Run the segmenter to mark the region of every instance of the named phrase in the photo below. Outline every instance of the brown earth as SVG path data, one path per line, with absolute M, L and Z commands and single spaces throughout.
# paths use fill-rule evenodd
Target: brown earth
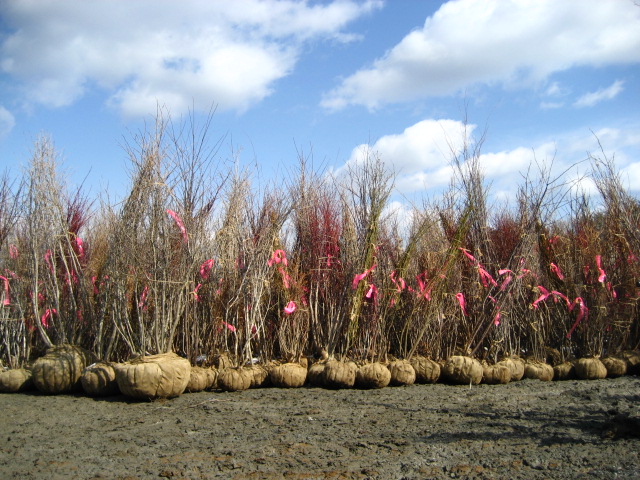
M 533 379 L 499 386 L 416 385 L 371 391 L 351 390 L 330 391 L 316 388 L 282 389 L 259 389 L 233 393 L 206 392 L 183 395 L 176 399 L 146 403 L 130 401 L 121 396 L 98 399 L 71 395 L 49 396 L 35 393 L 0 394 L 0 479 L 219 479 L 374 479 L 471 478 L 521 479 L 640 478 L 640 376 L 615 379 L 545 383 Z

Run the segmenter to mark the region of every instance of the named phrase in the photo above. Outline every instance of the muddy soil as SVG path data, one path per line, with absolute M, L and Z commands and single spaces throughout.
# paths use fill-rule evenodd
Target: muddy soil
M 152 402 L 133 402 L 121 396 L 97 399 L 76 395 L 49 396 L 35 393 L 0 394 L 0 479 L 260 479 L 420 479 L 424 478 L 573 479 L 587 478 L 622 479 L 640 478 L 640 377 L 625 377 L 617 379 L 544 383 L 533 379 L 500 386 L 413 385 L 372 391 L 350 390 L 333 391 L 315 388 L 285 389 L 260 389 L 231 393 L 209 392 L 186 394 L 176 399 Z

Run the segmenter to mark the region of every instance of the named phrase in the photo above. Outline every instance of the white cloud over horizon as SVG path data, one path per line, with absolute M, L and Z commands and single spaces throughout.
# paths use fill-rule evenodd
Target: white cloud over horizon
M 573 105 L 578 108 L 587 107 L 592 107 L 600 102 L 610 100 L 614 98 L 623 91 L 624 80 L 616 80 L 613 84 L 608 87 L 599 89 L 594 92 L 590 92 L 583 95 L 576 100 Z
M 633 124 L 627 128 L 602 128 L 595 131 L 567 132 L 559 133 L 555 138 L 541 141 L 534 145 L 524 145 L 505 150 L 484 152 L 482 146 L 478 159 L 481 171 L 494 199 L 514 200 L 517 190 L 530 174 L 529 181 L 534 181 L 539 173 L 538 167 L 551 170 L 551 177 L 565 173 L 562 177 L 568 182 L 574 192 L 580 189 L 588 193 L 596 193 L 593 181 L 583 175 L 590 170 L 587 161 L 590 154 L 597 158 L 603 155 L 614 160 L 625 186 L 635 192 L 640 191 L 640 160 L 627 156 L 624 151 L 640 152 L 640 134 Z M 474 134 L 478 126 L 448 119 L 439 120 L 425 119 L 405 128 L 402 133 L 383 136 L 370 145 L 362 144 L 355 147 L 346 163 L 335 172 L 342 175 L 349 166 L 357 166 L 369 154 L 379 158 L 395 176 L 395 191 L 402 196 L 410 197 L 417 192 L 440 192 L 450 185 L 455 170 L 450 160 L 462 150 L 465 140 L 468 145 L 474 145 Z M 610 144 L 622 150 L 613 152 L 607 148 Z M 601 145 L 605 152 L 599 151 Z
M 383 6 L 380 0 L 354 1 L 350 0 L 319 4 L 286 0 L 243 0 L 224 2 L 138 0 L 134 2 L 58 2 L 54 0 L 26 0 L 18 2 L 3 2 L 3 20 L 10 31 L 0 46 L 0 72 L 20 80 L 25 102 L 55 108 L 72 104 L 93 87 L 104 89 L 110 98 L 107 103 L 125 115 L 144 115 L 154 112 L 158 101 L 174 112 L 183 112 L 193 104 L 207 107 L 215 103 L 220 110 L 244 111 L 272 93 L 275 82 L 289 74 L 295 66 L 302 44 L 310 40 L 351 41 L 355 37 L 343 30 L 350 22 Z
M 4 106 L 0 105 L 0 139 L 6 135 L 14 128 L 15 124 L 15 118 Z
M 401 134 L 391 134 L 380 137 L 373 145 L 360 144 L 353 149 L 345 165 L 357 165 L 368 152 L 378 156 L 396 176 L 396 189 L 404 193 L 408 193 L 423 189 L 441 187 L 447 184 L 451 176 L 450 161 L 462 144 L 466 135 L 471 136 L 477 125 L 463 123 L 455 120 L 445 119 L 438 120 L 428 119 L 419 122 L 406 128 Z M 429 174 L 425 175 L 428 170 Z
M 334 112 L 350 105 L 361 105 L 371 110 L 390 103 L 403 102 L 434 96 L 451 95 L 478 84 L 517 86 L 545 81 L 551 74 L 579 66 L 597 67 L 640 62 L 640 9 L 632 2 L 604 2 L 600 0 L 567 0 L 560 2 L 549 0 L 454 0 L 446 3 L 427 20 L 422 28 L 411 32 L 370 66 L 361 69 L 343 79 L 338 87 L 324 94 L 321 105 Z

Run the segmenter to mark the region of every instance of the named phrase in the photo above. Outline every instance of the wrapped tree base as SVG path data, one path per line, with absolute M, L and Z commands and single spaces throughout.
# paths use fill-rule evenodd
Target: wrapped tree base
M 190 378 L 185 391 L 192 393 L 211 389 L 216 387 L 218 373 L 214 368 L 191 367 Z
M 35 387 L 43 393 L 56 394 L 78 391 L 82 390 L 81 377 L 84 369 L 94 361 L 94 356 L 89 352 L 78 346 L 64 344 L 50 348 L 45 355 L 35 361 L 32 368 L 33 380 Z
M 11 369 L 13 370 L 0 371 L 0 393 L 16 393 L 26 391 L 33 388 L 32 371 L 25 369 Z
M 526 362 L 525 367 L 524 378 L 531 379 L 535 379 L 543 381 L 549 381 L 553 380 L 554 376 L 554 370 L 552 366 L 548 364 L 540 362 Z
M 411 385 L 415 383 L 416 377 L 416 373 L 410 362 L 405 360 L 397 360 L 390 363 L 388 366 L 391 376 L 390 381 L 390 385 L 396 386 Z
M 476 385 L 481 382 L 483 375 L 483 369 L 481 363 L 474 358 L 462 356 L 452 356 L 446 361 L 442 370 L 443 377 L 451 383 L 467 385 Z
M 116 365 L 116 379 L 121 392 L 125 395 L 136 399 L 149 400 L 160 398 L 171 398 L 181 395 L 185 390 L 190 380 L 191 366 L 188 360 L 173 353 L 165 353 L 156 355 L 138 357 L 125 363 Z
M 313 363 L 309 368 L 307 372 L 307 382 L 311 385 L 316 387 L 320 387 L 324 386 L 324 375 L 325 363 Z
M 95 396 L 108 396 L 117 395 L 121 392 L 117 383 L 115 370 L 112 364 L 102 362 L 98 362 L 86 367 L 81 377 L 81 381 L 83 389 L 88 395 Z
M 511 382 L 520 381 L 524 377 L 525 363 L 520 357 L 515 356 L 513 357 L 508 357 L 498 362 L 498 364 L 507 366 L 511 372 Z
M 604 364 L 597 358 L 580 358 L 575 363 L 575 368 L 576 374 L 579 379 L 589 380 L 604 379 L 607 375 L 607 370 Z
M 239 368 L 226 368 L 219 373 L 217 384 L 218 388 L 223 391 L 230 392 L 241 391 L 250 389 L 253 378 L 252 373 L 241 367 Z
M 511 371 L 508 366 L 504 365 L 497 364 L 493 365 L 483 365 L 483 372 L 482 383 L 493 385 L 502 384 L 506 384 L 510 382 L 511 378 Z
M 569 362 L 565 362 L 560 364 L 553 367 L 554 375 L 553 379 L 557 381 L 571 380 L 576 378 L 575 369 L 574 363 Z
M 436 383 L 440 377 L 441 373 L 440 365 L 436 362 L 426 357 L 418 356 L 411 358 L 410 362 L 414 369 L 416 374 L 416 383 L 427 384 Z
M 281 388 L 298 388 L 303 386 L 306 380 L 307 374 L 307 369 L 302 366 L 302 365 L 294 363 L 285 363 L 285 364 L 274 367 L 271 371 L 269 376 L 273 386 Z
M 614 357 L 606 357 L 601 359 L 607 371 L 607 377 L 613 378 L 622 376 L 627 373 L 627 364 L 625 360 L 620 358 Z
M 391 380 L 391 372 L 383 363 L 371 363 L 360 366 L 356 374 L 356 381 L 355 383 L 357 387 L 365 389 L 375 389 L 387 387 Z
M 352 362 L 342 362 L 333 360 L 326 363 L 323 370 L 323 384 L 325 388 L 334 389 L 352 388 L 355 384 L 357 368 L 356 364 Z

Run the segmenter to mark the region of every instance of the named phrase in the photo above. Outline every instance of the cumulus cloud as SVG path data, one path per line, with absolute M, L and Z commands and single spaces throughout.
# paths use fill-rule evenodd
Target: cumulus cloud
M 12 130 L 15 125 L 15 119 L 13 115 L 7 109 L 0 105 L 0 138 L 5 136 Z
M 603 156 L 614 160 L 624 184 L 633 192 L 640 191 L 640 163 L 637 159 L 640 153 L 640 130 L 637 124 L 630 124 L 623 127 L 604 127 L 590 131 L 576 131 L 560 132 L 552 138 L 542 139 L 531 145 L 522 145 L 494 151 L 480 151 L 478 162 L 493 199 L 513 200 L 526 175 L 531 174 L 533 182 L 538 173 L 536 163 L 551 170 L 551 177 L 562 176 L 574 192 L 597 193 L 593 182 L 589 177 L 590 165 L 587 160 L 590 154 L 596 157 Z M 345 164 L 336 170 L 336 175 L 344 174 L 349 167 L 355 167 L 369 155 L 377 156 L 395 175 L 395 192 L 407 198 L 439 193 L 451 183 L 454 172 L 451 162 L 453 155 L 460 152 L 465 141 L 472 143 L 478 126 L 448 119 L 438 120 L 426 119 L 409 126 L 400 133 L 385 135 L 370 145 L 362 144 L 354 148 Z
M 423 27 L 410 33 L 370 66 L 362 69 L 345 78 L 338 87 L 324 95 L 321 105 L 330 110 L 339 110 L 350 105 L 360 105 L 373 109 L 388 103 L 408 101 L 426 97 L 452 94 L 477 84 L 523 85 L 542 81 L 552 74 L 577 66 L 599 66 L 640 62 L 640 9 L 631 1 L 605 2 L 598 0 L 568 0 L 560 2 L 552 0 L 523 1 L 519 0 L 453 0 L 445 3 L 433 16 L 426 19 Z
M 364 159 L 368 153 L 379 157 L 395 175 L 395 189 L 403 195 L 410 195 L 422 191 L 442 189 L 450 184 L 454 171 L 451 160 L 461 152 L 465 144 L 473 145 L 476 125 L 448 119 L 439 120 L 427 119 L 406 128 L 402 133 L 385 135 L 371 145 L 362 144 L 354 148 L 345 166 L 337 171 L 342 172 L 349 165 L 356 165 Z M 550 159 L 554 157 L 556 147 L 553 142 L 545 142 L 534 147 L 517 147 L 509 150 L 481 153 L 479 157 L 479 165 L 487 181 L 495 184 L 497 188 L 514 193 L 514 175 L 525 172 L 534 159 Z
M 632 163 L 621 169 L 620 176 L 623 186 L 633 192 L 640 192 L 640 162 Z
M 270 95 L 276 81 L 292 72 L 304 42 L 317 39 L 348 41 L 354 38 L 344 29 L 350 22 L 381 6 L 380 0 L 357 1 L 344 0 L 318 4 L 288 0 L 239 0 L 231 2 L 217 2 L 157 0 L 137 0 L 133 2 L 59 2 L 55 0 L 26 0 L 18 2 L 3 2 L 3 22 L 8 30 L 0 46 L 0 70 L 23 86 L 22 93 L 28 102 L 54 107 L 69 105 L 81 98 L 89 88 L 100 87 L 111 95 L 110 104 L 128 115 L 146 114 L 155 109 L 156 101 L 167 105 L 172 111 L 183 110 L 193 103 L 207 107 L 215 102 L 220 109 L 241 111 Z
M 574 104 L 575 107 L 591 107 L 603 101 L 610 100 L 614 98 L 623 91 L 624 82 L 620 80 L 616 80 L 613 84 L 606 88 L 598 89 L 597 91 L 588 93 L 580 97 Z
M 363 144 L 354 148 L 346 165 L 354 165 L 361 161 L 367 152 L 371 152 L 379 157 L 396 175 L 396 188 L 403 193 L 447 185 L 451 175 L 451 168 L 449 164 L 453 154 L 458 151 L 464 140 L 465 136 L 471 136 L 477 126 L 470 124 L 465 126 L 462 122 L 447 119 L 439 120 L 428 119 L 419 122 L 405 129 L 402 133 L 386 135 L 380 138 L 372 145 Z

